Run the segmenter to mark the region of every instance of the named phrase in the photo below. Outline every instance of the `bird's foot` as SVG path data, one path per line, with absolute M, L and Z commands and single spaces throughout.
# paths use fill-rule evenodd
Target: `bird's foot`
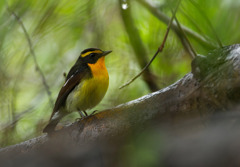
M 83 119 L 87 117 L 87 113 L 85 111 L 81 111 L 80 110 L 78 112 L 80 116 L 80 118 L 75 119 L 75 121 L 78 121 L 79 122 L 82 121 Z M 85 113 L 83 114 L 83 113 Z M 84 115 L 85 114 L 85 115 Z
M 83 117 L 79 118 L 77 118 L 76 117 L 75 122 L 80 122 L 85 118 Z
M 86 113 L 86 111 L 79 111 L 79 113 L 81 117 L 80 118 L 76 118 L 75 121 L 79 122 L 82 121 L 83 119 L 87 118 L 95 114 L 98 110 L 95 110 L 89 115 Z M 83 113 L 85 113 L 83 114 Z M 84 114 L 86 114 L 84 115 Z
M 89 116 L 91 116 L 95 114 L 98 110 L 94 110 Z

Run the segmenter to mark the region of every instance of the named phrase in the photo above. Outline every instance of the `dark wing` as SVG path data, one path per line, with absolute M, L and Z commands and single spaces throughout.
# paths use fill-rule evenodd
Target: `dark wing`
M 56 101 L 55 104 L 52 115 L 51 114 L 50 120 L 51 120 L 53 116 L 59 109 L 60 108 L 65 105 L 66 100 L 68 96 L 75 87 L 80 83 L 82 79 L 86 74 L 86 72 L 84 71 L 77 71 L 77 72 L 67 79 L 64 85 L 61 89 L 59 93 Z
M 79 65 L 75 64 L 70 70 L 68 73 L 67 77 L 66 78 L 65 82 L 67 82 L 67 80 L 68 80 L 74 75 L 77 73 L 84 71 L 81 69 L 84 69 L 84 66 L 83 65 Z

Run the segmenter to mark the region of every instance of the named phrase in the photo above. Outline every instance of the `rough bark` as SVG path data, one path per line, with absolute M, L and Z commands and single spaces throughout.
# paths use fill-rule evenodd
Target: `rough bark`
M 174 122 L 180 120 L 178 119 L 200 117 L 209 120 L 210 116 L 214 113 L 222 111 L 227 111 L 240 102 L 240 45 L 236 45 L 228 46 L 209 53 L 206 57 L 202 56 L 198 56 L 192 63 L 192 72 L 187 74 L 181 79 L 175 83 L 165 88 L 137 99 L 110 109 L 105 110 L 78 122 L 64 128 L 49 136 L 45 134 L 41 136 L 22 143 L 4 148 L 0 150 L 0 155 L 26 153 L 46 147 L 53 142 L 55 146 L 61 143 L 62 139 L 66 139 L 72 146 L 79 145 L 86 143 L 100 141 L 102 139 L 120 139 L 125 137 L 132 133 L 137 129 L 144 129 L 149 122 L 157 122 L 166 118 L 166 115 L 171 117 L 173 123 Z

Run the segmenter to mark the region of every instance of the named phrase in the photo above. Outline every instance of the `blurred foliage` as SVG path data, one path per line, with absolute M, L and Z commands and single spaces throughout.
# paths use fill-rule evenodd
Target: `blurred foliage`
M 19 16 L 26 28 L 35 52 L 37 62 L 45 77 L 51 92 L 51 99 L 55 99 L 64 81 L 63 73 L 69 70 L 83 49 L 91 47 L 96 47 L 106 50 L 113 50 L 112 54 L 107 57 L 106 62 L 110 77 L 110 86 L 104 99 L 95 109 L 99 110 L 112 107 L 150 93 L 146 83 L 140 78 L 122 90 L 117 89 L 140 71 L 138 62 L 122 21 L 120 9 L 127 10 L 131 7 L 132 17 L 137 28 L 150 60 L 162 42 L 166 29 L 166 24 L 157 18 L 136 0 L 130 2 L 123 0 L 121 6 L 117 1 L 105 0 L 78 1 L 72 0 L 11 0 L 5 1 L 1 0 L 0 5 L 0 129 L 0 147 L 16 143 L 40 135 L 50 116 L 52 109 L 49 99 L 33 58 L 23 30 L 14 16 L 9 12 L 8 8 Z M 224 46 L 240 42 L 239 20 L 240 14 L 239 9 L 240 3 L 233 0 L 183 0 L 177 13 L 177 17 L 180 23 L 196 32 L 209 41 L 217 44 L 216 33 Z M 164 50 L 155 60 L 150 67 L 151 71 L 154 75 L 160 88 L 165 87 L 182 77 L 190 70 L 191 58 L 184 49 L 179 39 L 172 30 L 167 40 Z M 174 1 L 162 0 L 151 0 L 151 4 L 171 18 L 171 9 L 175 5 Z M 197 53 L 205 54 L 210 51 L 198 43 L 198 40 L 189 39 Z M 76 112 L 63 120 L 64 123 L 73 121 L 79 116 Z M 211 25 L 207 22 L 206 17 L 210 20 Z

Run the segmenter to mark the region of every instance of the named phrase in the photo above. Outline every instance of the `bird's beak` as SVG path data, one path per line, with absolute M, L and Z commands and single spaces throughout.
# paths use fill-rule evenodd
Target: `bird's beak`
M 103 51 L 102 56 L 105 56 L 112 52 L 113 51 Z

